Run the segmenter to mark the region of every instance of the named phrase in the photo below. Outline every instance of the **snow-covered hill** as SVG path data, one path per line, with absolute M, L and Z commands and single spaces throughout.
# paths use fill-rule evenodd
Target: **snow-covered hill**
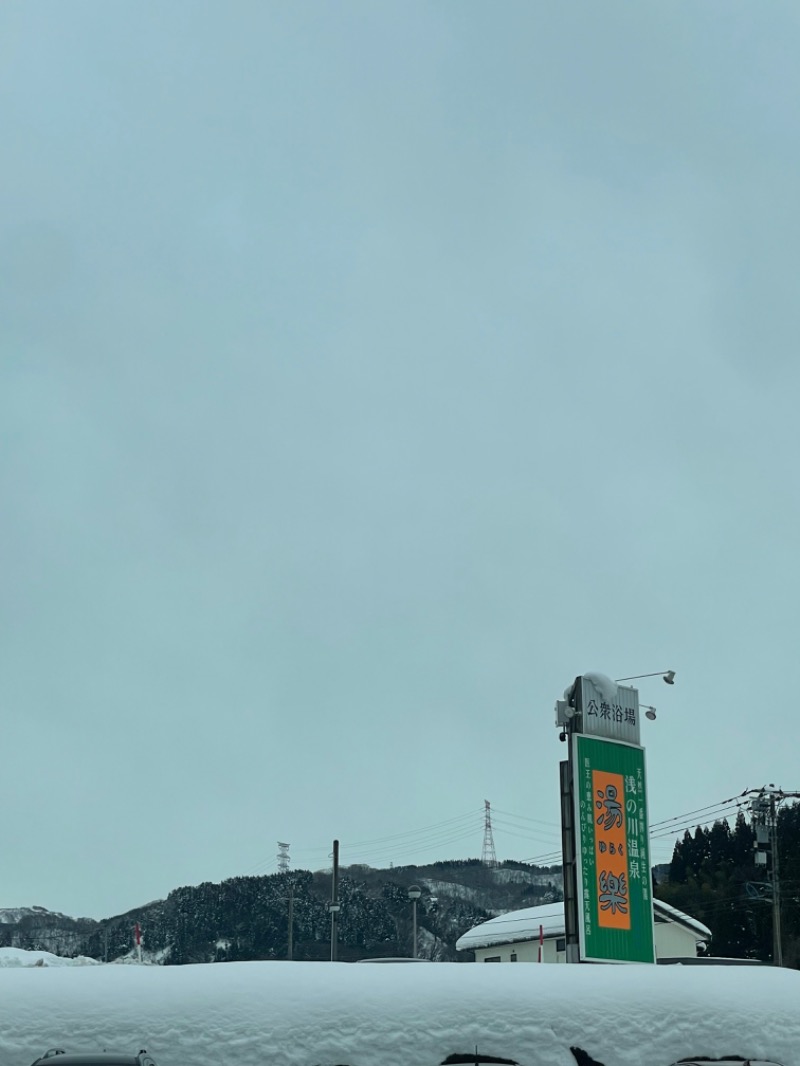
M 139 924 L 144 938 L 144 952 L 154 961 L 176 964 L 282 958 L 287 954 L 287 897 L 293 895 L 293 950 L 295 960 L 325 959 L 329 954 L 330 921 L 327 909 L 331 894 L 330 874 L 291 870 L 288 874 L 233 878 L 218 885 L 206 884 L 175 889 L 169 896 L 99 922 L 73 918 L 37 907 L 0 908 L 0 945 L 67 956 L 78 954 L 111 961 L 131 957 L 134 927 Z M 456 958 L 454 943 L 468 928 L 500 913 L 561 898 L 561 870 L 509 863 L 494 868 L 472 859 L 384 870 L 360 866 L 341 869 L 339 888 L 342 910 L 339 931 L 339 959 L 347 962 L 367 956 L 406 955 L 411 951 L 411 915 L 407 888 L 416 882 L 423 889 L 417 910 L 420 951 L 439 960 Z
M 53 912 L 43 907 L 37 906 L 6 908 L 0 908 L 0 924 L 19 924 L 25 921 L 61 921 L 69 923 L 77 920 L 59 912 Z
M 55 955 L 72 955 L 79 951 L 99 924 L 91 919 L 81 918 L 76 919 L 58 912 L 53 912 L 39 906 L 0 908 L 0 946 L 28 951 L 50 952 Z

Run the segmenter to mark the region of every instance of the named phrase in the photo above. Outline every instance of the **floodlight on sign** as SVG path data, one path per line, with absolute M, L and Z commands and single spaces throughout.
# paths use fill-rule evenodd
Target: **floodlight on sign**
M 660 671 L 616 679 L 614 680 L 618 683 L 624 681 L 636 680 L 645 678 L 661 676 L 665 683 L 674 686 L 676 673 L 674 670 L 668 670 L 666 671 Z

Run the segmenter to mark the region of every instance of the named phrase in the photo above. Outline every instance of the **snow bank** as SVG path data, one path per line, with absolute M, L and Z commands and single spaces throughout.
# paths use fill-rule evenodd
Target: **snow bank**
M 51 967 L 99 965 L 97 960 L 83 956 L 79 956 L 75 958 L 64 958 L 46 951 L 33 951 L 4 946 L 0 951 L 0 967 Z
M 697 969 L 680 967 L 433 964 L 426 966 L 384 966 L 294 962 L 258 962 L 176 967 L 103 967 L 0 970 L 0 1066 L 27 1066 L 47 1048 L 136 1050 L 146 1048 L 161 1066 L 334 1066 L 437 1066 L 448 1054 L 480 1051 L 513 1059 L 525 1066 L 576 1066 L 569 1045 L 580 1045 L 606 1066 L 668 1066 L 684 1056 L 732 1054 L 773 1059 L 785 1066 L 800 1066 L 800 974 L 794 971 L 741 967 Z

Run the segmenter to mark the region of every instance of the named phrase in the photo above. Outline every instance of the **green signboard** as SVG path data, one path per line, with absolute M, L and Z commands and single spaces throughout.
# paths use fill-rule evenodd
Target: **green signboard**
M 574 733 L 573 738 L 573 758 L 580 958 L 587 961 L 618 962 L 655 962 L 644 751 L 640 746 Z

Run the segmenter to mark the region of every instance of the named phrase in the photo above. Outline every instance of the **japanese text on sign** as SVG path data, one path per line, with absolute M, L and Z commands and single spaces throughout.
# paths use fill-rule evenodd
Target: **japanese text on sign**
M 595 812 L 595 867 L 597 879 L 598 925 L 604 928 L 630 929 L 631 921 L 628 894 L 628 864 L 627 855 L 626 808 L 623 804 L 624 794 L 624 780 L 622 775 L 593 769 L 592 776 L 592 786 Z

